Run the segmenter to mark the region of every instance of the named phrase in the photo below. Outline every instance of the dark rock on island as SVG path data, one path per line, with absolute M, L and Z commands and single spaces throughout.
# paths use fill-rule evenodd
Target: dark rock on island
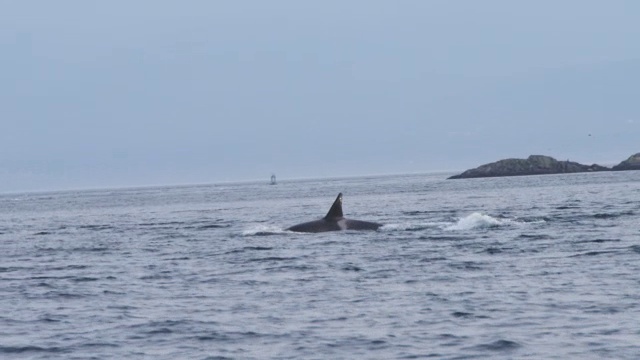
M 628 159 L 623 161 L 619 164 L 613 167 L 612 170 L 616 171 L 631 170 L 640 170 L 640 153 L 636 153 L 628 158 Z
M 449 177 L 449 179 L 479 178 L 488 177 L 516 176 L 550 174 L 577 173 L 586 172 L 609 171 L 612 169 L 595 164 L 591 165 L 586 165 L 575 162 L 567 161 L 559 161 L 549 156 L 539 155 L 532 155 L 525 159 L 506 159 L 480 166 L 474 169 L 468 170 L 460 174 Z M 638 154 L 637 162 L 631 162 L 636 166 L 640 166 L 640 153 Z

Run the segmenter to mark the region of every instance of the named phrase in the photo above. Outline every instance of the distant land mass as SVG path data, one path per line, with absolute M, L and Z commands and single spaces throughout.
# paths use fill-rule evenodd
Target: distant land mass
M 482 165 L 476 168 L 467 170 L 460 174 L 449 177 L 448 179 L 455 179 L 478 178 L 533 175 L 573 173 L 592 172 L 611 171 L 640 170 L 640 153 L 636 153 L 612 168 L 607 167 L 595 164 L 590 165 L 586 165 L 570 161 L 559 161 L 550 156 L 540 155 L 532 155 L 525 159 L 505 159 L 495 162 Z

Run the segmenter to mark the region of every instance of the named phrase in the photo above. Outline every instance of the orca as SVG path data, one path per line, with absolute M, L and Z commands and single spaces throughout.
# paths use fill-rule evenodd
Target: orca
M 350 230 L 376 230 L 383 225 L 381 224 L 357 220 L 353 220 L 344 218 L 342 208 L 342 193 L 339 193 L 337 197 L 326 216 L 319 220 L 299 224 L 289 227 L 287 230 L 295 232 L 299 232 L 314 233 L 331 231 Z

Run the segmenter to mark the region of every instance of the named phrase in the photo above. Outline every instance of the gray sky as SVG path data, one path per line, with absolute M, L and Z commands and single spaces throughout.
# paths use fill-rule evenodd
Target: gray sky
M 273 171 L 280 179 L 459 170 L 504 158 L 541 154 L 588 163 L 617 163 L 640 150 L 640 45 L 640 1 L 565 0 L 561 1 L 431 1 L 427 0 L 275 1 L 160 1 L 156 0 L 66 1 L 0 0 L 0 192 L 215 182 L 269 178 Z

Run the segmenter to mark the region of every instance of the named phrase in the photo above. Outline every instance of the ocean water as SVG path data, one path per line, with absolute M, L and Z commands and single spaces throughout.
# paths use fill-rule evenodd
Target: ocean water
M 0 195 L 0 359 L 456 359 L 640 359 L 640 171 L 625 172 L 460 180 L 444 180 L 448 174 L 411 175 L 288 181 L 272 186 L 267 182 Z M 379 231 L 300 234 L 286 231 L 287 226 L 323 217 L 338 193 L 343 191 L 345 216 L 385 224 Z

